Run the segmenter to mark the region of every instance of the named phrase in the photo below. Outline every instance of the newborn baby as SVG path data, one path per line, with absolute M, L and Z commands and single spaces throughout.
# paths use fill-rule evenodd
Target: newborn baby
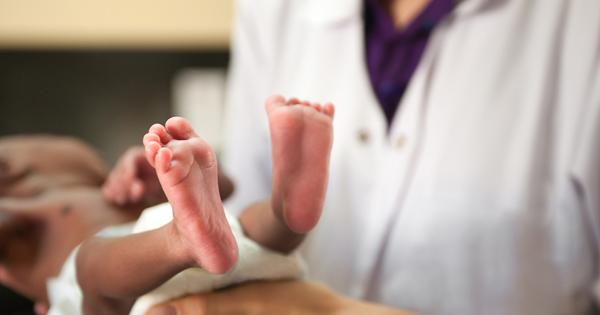
M 66 259 L 73 249 L 84 240 L 91 237 L 103 228 L 109 225 L 119 224 L 137 219 L 143 207 L 130 205 L 126 207 L 118 207 L 105 201 L 99 188 L 105 180 L 108 172 L 108 167 L 92 147 L 74 138 L 45 135 L 34 136 L 14 136 L 0 138 L 0 282 L 10 287 L 34 301 L 36 313 L 45 313 L 48 308 L 46 289 L 46 279 L 57 275 Z
M 76 257 L 77 279 L 83 291 L 83 309 L 86 314 L 128 313 L 137 297 L 157 288 L 167 280 L 186 269 L 196 266 L 216 275 L 230 272 L 238 262 L 238 244 L 223 210 L 218 190 L 216 157 L 210 146 L 196 134 L 189 123 L 182 118 L 171 118 L 164 126 L 154 125 L 144 139 L 148 162 L 155 168 L 162 187 L 172 207 L 173 220 L 156 218 L 151 221 L 166 223 L 160 227 L 151 226 L 146 232 L 115 238 L 93 238 L 83 243 Z M 266 107 L 270 125 L 273 155 L 273 191 L 271 201 L 251 216 L 241 216 L 241 225 L 250 237 L 255 230 L 261 233 L 255 240 L 263 245 L 278 249 L 292 250 L 298 243 L 299 237 L 314 228 L 321 214 L 327 185 L 329 157 L 332 141 L 333 105 L 287 103 L 280 95 L 267 99 Z M 244 237 L 242 231 L 238 229 L 238 240 Z
M 174 118 L 168 121 L 165 127 L 154 125 L 144 139 L 148 161 L 156 170 L 159 180 L 173 210 L 165 206 L 146 211 L 137 224 L 137 233 L 115 238 L 96 237 L 85 242 L 76 253 L 72 254 L 58 279 L 50 282 L 49 288 L 65 292 L 65 286 L 80 284 L 83 292 L 83 308 L 86 313 L 128 313 L 138 297 L 162 286 L 162 297 L 149 300 L 151 304 L 163 299 L 224 286 L 236 282 L 260 278 L 298 277 L 299 267 L 287 257 L 268 252 L 244 237 L 244 233 L 258 243 L 271 249 L 287 253 L 299 244 L 304 234 L 314 228 L 321 214 L 327 183 L 328 165 L 332 139 L 331 121 L 333 117 L 333 106 L 303 103 L 293 100 L 286 102 L 281 96 L 272 96 L 267 102 L 273 149 L 273 193 L 270 201 L 252 206 L 240 217 L 240 225 L 234 220 L 227 220 L 220 201 L 217 180 L 216 160 L 210 147 L 196 135 L 188 122 L 180 118 Z M 253 271 L 260 270 L 247 263 L 252 255 L 259 253 L 263 260 L 255 260 L 255 266 L 262 265 L 279 257 L 281 262 L 273 265 L 291 266 L 286 270 L 273 270 L 252 276 Z M 203 268 L 192 276 L 181 274 L 177 283 L 177 278 L 167 281 L 182 271 L 191 267 Z M 59 312 L 67 312 L 68 305 L 78 308 L 78 304 L 60 304 L 61 298 L 57 297 L 58 302 L 51 306 Z M 207 280 L 206 271 L 226 275 Z M 193 283 L 206 283 L 202 286 L 188 287 Z M 238 263 L 238 246 L 242 254 Z M 164 293 L 177 291 L 174 296 Z M 249 250 L 255 254 L 244 255 Z M 182 282 L 187 288 L 181 290 Z
M 156 173 L 146 160 L 143 147 L 132 147 L 121 158 L 107 180 L 108 167 L 94 148 L 76 138 L 48 135 L 19 135 L 0 138 L 0 282 L 34 301 L 34 308 L 37 314 L 45 314 L 49 307 L 46 289 L 46 279 L 57 276 L 70 253 L 82 242 L 108 226 L 121 224 L 137 220 L 142 210 L 166 199 L 160 187 Z M 135 195 L 123 202 L 116 202 L 122 195 L 112 193 L 116 189 L 120 192 L 126 191 L 123 186 L 132 186 L 139 191 L 141 183 L 127 185 L 127 177 L 134 181 L 142 180 L 148 184 L 143 190 L 143 195 Z M 219 173 L 219 188 L 223 199 L 233 191 L 233 185 L 227 177 Z M 0 309 L 12 307 L 12 300 L 4 300 L 0 304 Z M 127 172 L 135 169 L 131 175 Z

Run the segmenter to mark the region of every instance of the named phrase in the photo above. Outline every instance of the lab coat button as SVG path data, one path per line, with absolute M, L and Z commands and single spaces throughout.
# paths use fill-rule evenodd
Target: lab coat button
M 395 147 L 399 149 L 403 147 L 406 141 L 406 140 L 405 136 L 401 135 L 400 136 L 396 138 L 395 143 Z
M 365 130 L 363 129 L 358 131 L 358 139 L 361 143 L 365 144 L 368 143 L 370 136 L 369 138 L 369 133 Z

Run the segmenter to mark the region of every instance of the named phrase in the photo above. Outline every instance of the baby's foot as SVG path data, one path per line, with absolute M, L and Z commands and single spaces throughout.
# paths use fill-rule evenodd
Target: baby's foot
M 332 124 L 334 113 L 334 106 L 329 103 L 322 106 L 316 103 L 300 102 L 296 99 L 290 99 L 287 103 L 282 96 L 273 95 L 266 102 L 266 109 L 268 114 L 271 134 L 273 161 L 273 189 L 271 201 L 273 210 L 280 220 L 283 220 L 292 231 L 302 234 L 307 233 L 315 227 L 320 217 L 324 203 L 328 181 L 329 161 L 333 137 Z
M 209 145 L 196 134 L 189 122 L 182 118 L 174 117 L 165 122 L 166 128 L 158 124 L 153 125 L 143 139 L 148 160 L 155 168 L 162 187 L 173 209 L 174 223 L 186 252 L 186 256 L 192 259 L 194 263 L 212 273 L 221 274 L 230 270 L 235 266 L 238 256 L 238 248 L 230 227 L 225 216 L 218 190 L 217 162 L 213 151 Z

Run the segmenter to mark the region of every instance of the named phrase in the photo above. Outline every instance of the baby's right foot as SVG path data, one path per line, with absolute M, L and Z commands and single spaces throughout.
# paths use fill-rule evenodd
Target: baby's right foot
M 273 95 L 266 102 L 266 108 L 269 119 L 271 134 L 273 161 L 273 189 L 271 201 L 273 210 L 278 218 L 283 221 L 293 231 L 300 234 L 307 233 L 315 227 L 320 217 L 324 203 L 328 181 L 329 161 L 333 138 L 332 121 L 334 114 L 334 106 L 329 103 L 322 106 L 316 103 L 300 102 L 296 99 L 292 99 L 287 102 L 281 95 Z
M 166 128 L 158 124 L 151 127 L 149 132 L 144 138 L 144 143 L 148 160 L 155 168 L 162 187 L 173 209 L 173 222 L 180 237 L 186 253 L 196 265 L 212 273 L 221 274 L 231 270 L 236 264 L 238 257 L 238 248 L 222 206 L 218 188 L 217 162 L 214 153 L 208 144 L 196 134 L 189 122 L 182 118 L 177 117 L 167 120 Z

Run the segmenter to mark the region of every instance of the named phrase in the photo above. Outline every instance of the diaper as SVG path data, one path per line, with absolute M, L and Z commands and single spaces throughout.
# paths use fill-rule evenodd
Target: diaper
M 238 245 L 239 253 L 238 261 L 234 269 L 224 275 L 217 275 L 211 274 L 200 268 L 191 268 L 181 272 L 151 292 L 138 298 L 133 307 L 130 314 L 135 315 L 143 315 L 153 306 L 173 299 L 192 294 L 208 292 L 234 284 L 256 280 L 268 280 L 299 279 L 303 277 L 305 268 L 298 254 L 284 255 L 265 248 L 259 245 L 245 236 L 237 219 L 227 213 L 226 215 Z M 78 315 L 82 314 L 81 306 L 82 302 L 82 293 L 76 278 L 75 259 L 78 247 L 71 254 L 63 266 L 60 275 L 47 281 L 48 294 L 51 306 L 48 315 Z M 98 236 L 111 237 L 143 232 L 161 227 L 172 220 L 172 210 L 170 204 L 166 203 L 145 210 L 135 224 L 107 228 L 98 234 Z

